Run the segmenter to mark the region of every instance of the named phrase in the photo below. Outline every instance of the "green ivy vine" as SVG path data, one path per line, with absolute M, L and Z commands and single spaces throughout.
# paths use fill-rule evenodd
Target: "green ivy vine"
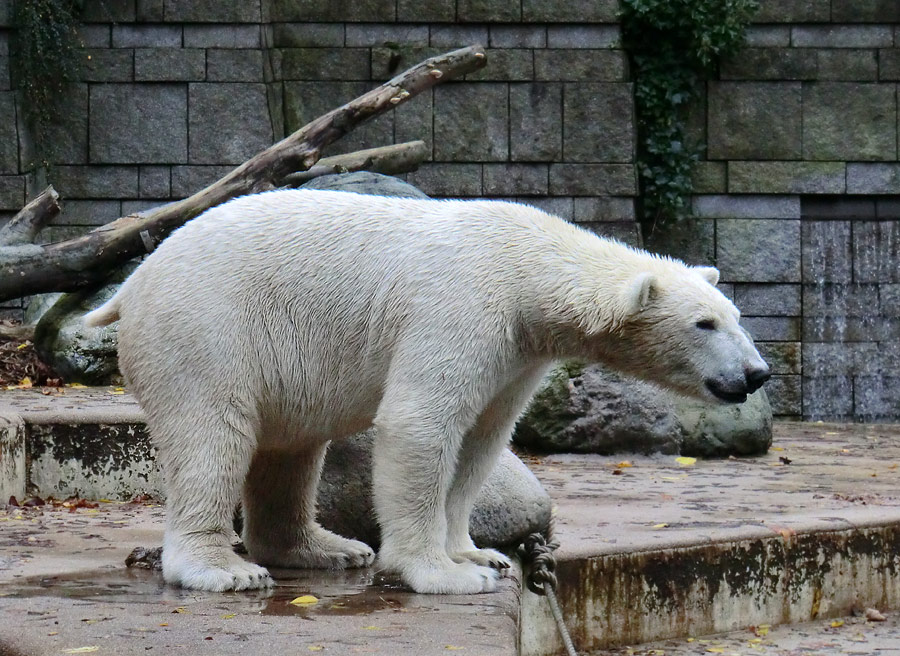
M 743 40 L 745 29 L 758 5 L 757 0 L 622 0 L 622 25 L 624 45 L 630 57 L 635 88 L 638 140 L 637 160 L 641 187 L 640 212 L 645 224 L 655 225 L 690 215 L 691 173 L 700 153 L 700 144 L 686 144 L 685 123 L 687 104 L 697 97 L 702 81 L 714 72 L 720 59 L 736 52 Z
M 41 164 L 46 165 L 48 145 L 46 141 L 45 127 L 54 121 L 60 108 L 66 104 L 61 100 L 66 83 L 72 79 L 76 71 L 75 49 L 80 46 L 77 34 L 78 18 L 81 12 L 83 0 L 15 0 L 13 12 L 12 56 L 11 63 L 14 85 L 21 91 L 24 116 L 32 134 L 37 162 L 25 163 L 29 168 Z

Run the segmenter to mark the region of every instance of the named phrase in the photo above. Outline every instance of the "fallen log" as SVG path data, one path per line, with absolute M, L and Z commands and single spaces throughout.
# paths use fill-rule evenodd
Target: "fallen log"
M 426 145 L 422 140 L 363 150 L 321 159 L 310 169 L 289 174 L 283 180 L 283 186 L 292 187 L 300 186 L 311 179 L 325 175 L 361 171 L 367 171 L 389 175 L 394 175 L 415 170 L 428 154 Z
M 437 84 L 477 70 L 487 63 L 482 47 L 471 46 L 425 60 L 371 91 L 307 124 L 288 137 L 255 156 L 216 182 L 188 198 L 141 213 L 120 218 L 78 238 L 47 245 L 0 248 L 0 302 L 28 295 L 56 291 L 71 291 L 102 284 L 109 270 L 129 259 L 150 251 L 173 230 L 210 208 L 235 197 L 276 188 L 293 172 L 310 169 L 319 159 L 321 149 L 339 139 L 361 123 L 398 106 L 421 92 Z

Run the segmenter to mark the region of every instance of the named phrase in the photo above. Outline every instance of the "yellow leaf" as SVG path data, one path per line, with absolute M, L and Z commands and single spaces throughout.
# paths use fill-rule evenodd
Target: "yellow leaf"
M 445 648 L 447 650 L 461 650 L 465 649 L 465 647 L 450 645 L 446 645 Z
M 718 647 L 717 647 L 706 648 L 706 652 L 711 653 L 724 653 L 724 648 Z
M 166 627 L 170 625 L 167 623 L 160 623 L 159 626 L 164 627 Z
M 756 627 L 755 634 L 760 637 L 764 637 L 768 635 L 770 627 L 771 626 L 766 624 L 762 624 Z
M 618 468 L 630 468 L 634 466 L 630 461 L 621 461 L 623 462 L 619 462 L 616 466 Z
M 837 628 L 841 626 L 844 624 L 843 620 L 833 620 L 829 625 L 833 628 Z
M 95 652 L 99 650 L 99 646 L 86 646 L 84 647 L 73 648 L 61 650 L 67 654 L 75 654 L 90 653 Z
M 368 630 L 372 630 L 377 631 L 382 630 L 381 628 L 373 625 L 369 625 L 371 626 L 367 626 L 363 627 L 363 629 Z
M 177 614 L 186 614 L 190 612 L 184 607 L 177 607 L 171 611 L 172 613 Z
M 682 466 L 692 466 L 696 463 L 697 459 L 692 457 L 679 457 L 675 459 L 677 463 Z
M 222 620 L 223 619 L 231 619 L 237 616 L 236 615 L 235 613 L 230 613 L 228 614 L 224 614 L 220 616 Z
M 772 445 L 771 450 L 776 451 L 782 451 L 786 450 L 782 447 L 773 446 Z
M 33 386 L 32 382 L 30 378 L 26 376 L 22 379 L 20 381 L 17 387 L 23 389 L 32 388 Z
M 757 637 L 750 640 L 749 642 L 753 644 L 757 644 L 762 642 L 762 639 Z
M 667 527 L 669 525 L 666 523 L 660 523 L 653 525 L 652 528 L 657 529 L 659 529 Z
M 17 350 L 21 350 L 28 347 L 30 344 L 28 341 L 17 346 Z
M 308 646 L 308 651 L 319 651 L 323 650 L 324 647 L 320 645 L 312 645 Z
M 83 389 L 87 388 L 87 386 L 80 383 L 69 383 L 64 386 L 70 388 L 75 389 Z
M 318 599 L 314 596 L 310 595 L 304 595 L 299 597 L 298 597 L 289 602 L 290 605 L 305 606 L 313 605 L 318 603 Z

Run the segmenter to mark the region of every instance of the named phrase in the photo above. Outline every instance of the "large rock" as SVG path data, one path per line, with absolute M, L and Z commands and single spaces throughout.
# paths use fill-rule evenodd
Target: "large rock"
M 708 456 L 746 455 L 764 453 L 772 442 L 772 413 L 764 390 L 753 394 L 746 403 L 738 405 L 707 404 L 668 393 L 652 385 L 617 374 L 599 365 L 586 365 L 571 361 L 563 363 L 552 371 L 517 425 L 514 439 L 517 444 L 540 451 L 612 454 L 619 452 L 651 453 L 656 452 Z
M 551 516 L 551 499 L 531 472 L 511 451 L 507 450 L 502 453 L 497 465 L 480 492 L 470 519 L 470 530 L 474 541 L 480 546 L 501 546 L 515 544 L 532 532 L 545 531 L 549 525 Z M 327 456 L 318 495 L 319 519 L 323 526 L 342 535 L 361 540 L 371 545 L 379 544 L 379 532 L 371 499 L 371 456 L 372 430 L 332 443 Z

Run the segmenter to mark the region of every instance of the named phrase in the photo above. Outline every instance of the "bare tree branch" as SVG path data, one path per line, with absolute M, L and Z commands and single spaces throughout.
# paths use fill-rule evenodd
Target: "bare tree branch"
M 399 144 L 362 150 L 322 159 L 310 169 L 290 174 L 282 180 L 283 186 L 296 187 L 314 178 L 325 175 L 358 171 L 368 171 L 390 175 L 414 171 L 429 154 L 424 141 L 414 141 Z
M 11 220 L 0 229 L 0 246 L 12 246 L 32 243 L 39 232 L 44 227 L 60 212 L 60 206 L 58 201 L 59 195 L 51 185 L 15 215 Z

